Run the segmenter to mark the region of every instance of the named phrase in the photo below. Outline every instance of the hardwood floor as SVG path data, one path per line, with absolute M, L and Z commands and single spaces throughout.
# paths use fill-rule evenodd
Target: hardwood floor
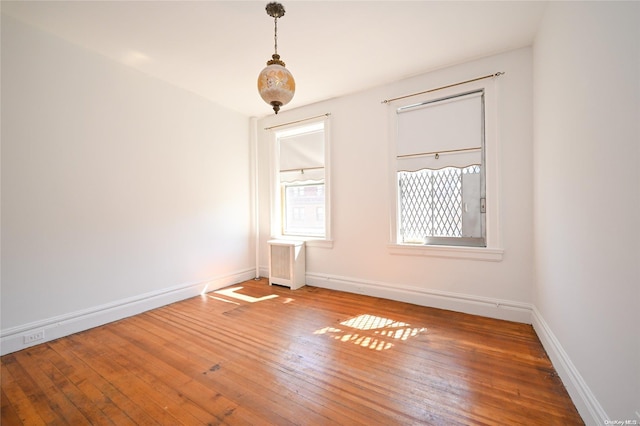
M 409 424 L 444 425 L 566 425 L 583 424 L 531 326 L 311 287 L 294 290 L 270 285 L 264 280 L 253 280 L 1 357 L 1 422 L 3 426 L 53 424 L 132 425 L 136 424 L 187 425 L 219 424 L 282 425 L 405 425 Z

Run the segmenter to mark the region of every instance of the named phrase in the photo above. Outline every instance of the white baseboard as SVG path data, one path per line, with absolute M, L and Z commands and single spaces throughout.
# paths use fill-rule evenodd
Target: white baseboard
M 259 270 L 261 278 L 262 277 L 269 277 L 269 270 L 268 266 L 260 266 Z
M 205 282 L 189 283 L 148 293 L 79 311 L 0 331 L 0 354 L 3 355 L 24 349 L 39 344 L 115 321 L 211 291 L 230 285 L 251 279 L 255 276 L 255 268 L 224 276 L 213 278 Z M 34 335 L 40 334 L 37 338 L 27 343 L 25 337 Z
M 586 425 L 604 425 L 609 418 L 604 410 L 559 342 L 542 316 L 534 305 L 532 312 L 532 324 L 548 355 L 556 371 L 561 379 Z
M 410 286 L 364 280 L 353 278 L 307 272 L 306 281 L 308 285 L 330 289 L 378 297 L 426 306 L 517 322 L 531 324 L 531 315 L 532 305 L 526 303 L 455 293 L 432 290 Z

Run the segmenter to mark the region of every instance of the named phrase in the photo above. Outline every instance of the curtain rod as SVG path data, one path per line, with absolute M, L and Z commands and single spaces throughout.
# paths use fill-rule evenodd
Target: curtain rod
M 404 158 L 421 157 L 431 155 L 435 155 L 435 158 L 438 159 L 440 154 L 446 154 L 462 152 L 478 151 L 481 150 L 481 147 L 472 147 L 470 148 L 464 148 L 448 150 L 428 152 L 423 152 L 419 153 L 411 154 L 398 155 L 397 158 Z
M 489 78 L 496 77 L 503 75 L 506 72 L 496 72 L 496 73 L 464 81 L 428 90 L 407 95 L 402 96 L 381 101 L 384 104 L 392 102 L 398 100 L 427 93 L 452 87 Z
M 326 168 L 323 166 L 319 166 L 321 167 L 309 167 L 303 168 L 287 169 L 283 169 L 279 171 L 282 172 L 298 172 L 298 171 L 303 174 L 305 170 L 317 170 Z
M 264 130 L 269 130 L 280 127 L 289 125 L 314 119 L 322 117 L 327 117 L 331 115 L 330 113 L 327 113 L 316 116 L 285 123 L 280 124 L 269 127 L 264 128 Z

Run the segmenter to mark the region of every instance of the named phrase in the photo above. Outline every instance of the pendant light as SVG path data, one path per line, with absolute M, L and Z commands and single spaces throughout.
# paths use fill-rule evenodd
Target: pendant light
M 259 75 L 257 84 L 260 95 L 265 102 L 271 105 L 276 115 L 282 106 L 285 105 L 293 98 L 295 91 L 295 81 L 291 73 L 285 67 L 285 63 L 281 60 L 277 50 L 277 20 L 285 14 L 284 6 L 279 3 L 274 2 L 267 4 L 266 9 L 267 14 L 274 18 L 274 36 L 275 52 L 267 63 L 267 67 L 262 70 Z

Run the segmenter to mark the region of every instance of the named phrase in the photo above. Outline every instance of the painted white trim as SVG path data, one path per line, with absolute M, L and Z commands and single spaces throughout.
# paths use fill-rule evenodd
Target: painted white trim
M 329 249 L 333 247 L 333 240 L 326 239 L 322 238 L 318 238 L 299 236 L 290 236 L 288 235 L 284 236 L 280 235 L 278 236 L 271 236 L 271 240 L 285 240 L 298 241 L 305 242 L 306 247 L 312 247 L 327 248 Z
M 406 255 L 425 256 L 449 258 L 498 262 L 503 261 L 504 250 L 497 248 L 472 247 L 452 246 L 414 245 L 402 244 L 388 244 L 389 253 L 393 255 Z
M 604 425 L 609 418 L 593 393 L 588 386 L 564 349 L 553 333 L 537 308 L 533 305 L 532 314 L 532 324 L 553 365 L 561 379 L 573 401 L 578 411 L 587 425 Z
M 252 279 L 255 275 L 255 269 L 252 268 L 202 282 L 188 283 L 120 300 L 110 303 L 34 322 L 0 331 L 0 354 L 3 355 L 105 324 L 186 299 L 233 284 Z M 38 332 L 44 332 L 44 338 L 28 343 L 24 343 L 24 337 Z
M 501 299 L 488 298 L 480 296 L 426 289 L 420 287 L 365 280 L 354 278 L 307 272 L 306 277 L 306 284 L 313 286 L 383 298 L 431 307 L 478 315 L 493 318 L 530 324 L 531 318 L 532 305 L 527 303 L 512 301 Z
M 260 268 L 260 276 L 263 277 L 268 277 L 269 275 L 269 267 L 264 265 L 261 265 Z
M 252 164 L 250 169 L 253 178 L 251 184 L 251 199 L 253 203 L 252 216 L 252 223 L 253 227 L 252 231 L 255 236 L 254 240 L 255 248 L 255 277 L 256 279 L 260 277 L 260 267 L 259 263 L 260 257 L 260 215 L 259 192 L 259 154 L 258 145 L 257 122 L 257 117 L 250 117 L 250 148 L 252 152 L 251 158 Z

